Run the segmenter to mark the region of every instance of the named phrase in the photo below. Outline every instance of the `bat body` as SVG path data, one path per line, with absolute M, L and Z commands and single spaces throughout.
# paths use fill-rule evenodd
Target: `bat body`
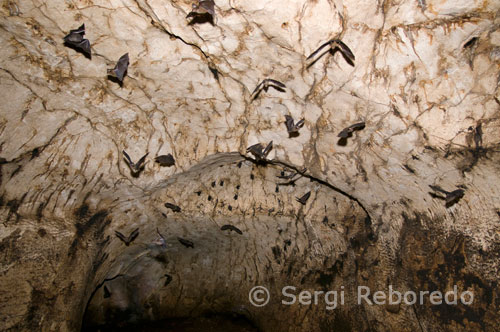
M 156 162 L 161 166 L 165 166 L 169 167 L 175 165 L 175 160 L 171 154 L 170 153 L 166 155 L 162 155 L 155 157 L 155 162 Z
M 266 93 L 268 91 L 269 87 L 272 87 L 277 90 L 281 92 L 284 92 L 286 88 L 285 84 L 273 79 L 266 78 L 261 82 L 258 84 L 254 90 L 251 95 L 251 99 L 252 101 L 257 98 L 260 94 L 260 93 L 263 89 Z
M 164 203 L 165 207 L 170 209 L 174 212 L 181 212 L 181 208 L 179 206 L 169 203 Z
M 208 14 L 212 16 L 216 15 L 215 14 L 215 4 L 213 0 L 199 0 L 198 4 L 192 4 L 192 12 L 190 13 L 203 14 Z
M 330 47 L 329 51 L 333 53 L 337 50 L 341 50 L 340 51 L 344 58 L 350 65 L 354 66 L 355 57 L 353 53 L 347 45 L 341 41 L 337 39 L 333 39 L 323 44 L 315 51 L 310 55 L 307 57 L 306 61 L 308 61 L 312 59 L 324 48 L 328 46 Z M 311 64 L 315 62 L 317 59 L 313 61 L 312 60 Z
M 351 137 L 353 132 L 359 130 L 361 130 L 365 128 L 365 122 L 358 122 L 360 123 L 356 123 L 342 130 L 338 135 L 338 137 L 345 138 Z
M 297 201 L 303 205 L 305 205 L 311 194 L 310 190 L 309 192 L 308 192 L 301 197 L 300 198 L 296 198 Z
M 134 176 L 137 176 L 144 168 L 145 164 L 145 160 L 147 156 L 150 153 L 146 153 L 137 163 L 132 162 L 131 158 L 129 156 L 124 149 L 122 152 Z
M 172 277 L 170 275 L 166 274 L 165 273 L 165 277 L 166 279 L 164 285 L 165 286 L 166 286 L 172 281 Z
M 457 189 L 453 191 L 449 192 L 439 187 L 440 186 L 429 185 L 429 187 L 435 191 L 442 193 L 446 196 L 444 198 L 447 207 L 451 206 L 456 203 L 463 197 L 465 193 L 463 189 Z
M 286 119 L 285 123 L 287 128 L 287 130 L 290 135 L 298 133 L 299 129 L 303 127 L 305 120 L 306 119 L 302 119 L 300 120 L 296 123 L 294 123 L 294 119 L 290 116 L 289 115 L 285 115 L 285 119 Z
M 84 38 L 85 32 L 85 25 L 83 24 L 77 29 L 70 30 L 69 34 L 64 37 L 63 39 L 66 45 L 68 45 L 78 50 L 80 50 L 87 56 L 91 59 L 91 53 L 90 44 L 89 40 Z
M 474 131 L 474 141 L 477 149 L 478 148 L 482 146 L 482 138 L 483 134 L 482 129 L 482 125 L 481 123 L 477 125 Z
M 179 242 L 187 248 L 192 247 L 190 248 L 194 248 L 194 246 L 193 242 L 190 241 L 179 237 L 177 238 Z
M 121 232 L 117 231 L 115 231 L 116 236 L 125 243 L 126 246 L 130 246 L 128 245 L 136 239 L 139 234 L 139 228 L 136 228 L 135 230 L 131 232 L 131 233 L 128 237 L 124 236 Z
M 122 55 L 117 62 L 114 68 L 107 71 L 108 75 L 116 78 L 121 82 L 119 83 L 123 82 L 123 79 L 128 69 L 129 63 L 129 57 L 127 52 L 126 54 Z
M 154 243 L 164 248 L 166 247 L 166 241 L 164 237 L 159 231 L 159 230 L 157 227 L 157 232 L 159 236 L 159 239 L 156 241 Z
M 222 231 L 229 230 L 229 231 L 233 231 L 241 235 L 242 235 L 242 231 L 236 227 L 232 225 L 226 224 L 228 225 L 223 225 L 221 228 Z
M 265 161 L 266 158 L 272 148 L 273 144 L 273 141 L 269 141 L 271 142 L 265 148 L 259 143 L 253 145 L 247 148 L 246 152 L 252 153 L 255 157 L 257 161 Z

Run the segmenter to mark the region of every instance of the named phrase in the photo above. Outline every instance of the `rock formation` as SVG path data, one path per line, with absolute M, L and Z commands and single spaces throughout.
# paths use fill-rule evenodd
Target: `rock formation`
M 0 83 L 2 104 L 0 114 L 0 331 L 80 331 L 81 327 L 116 326 L 169 319 L 202 317 L 208 314 L 243 316 L 261 331 L 493 331 L 500 325 L 500 185 L 500 18 L 498 1 L 441 0 L 356 1 L 352 0 L 258 1 L 216 0 L 213 21 L 190 21 L 192 1 L 126 0 L 2 1 L 0 11 Z M 356 296 L 360 286 L 379 291 L 453 291 L 473 293 L 473 304 L 433 305 L 426 294 L 424 304 L 358 304 Z M 294 286 L 296 291 L 343 291 L 346 299 L 334 309 L 326 309 L 324 294 L 316 305 L 282 304 L 284 286 Z M 63 43 L 64 36 L 84 23 L 92 54 L 91 59 Z M 355 55 L 354 64 L 335 47 L 310 63 L 305 58 L 330 39 L 340 39 Z M 106 75 L 125 52 L 131 60 L 122 84 Z M 257 285 L 267 287 L 271 299 L 265 307 L 252 306 L 248 292 Z M 246 150 L 251 144 L 274 142 L 266 160 L 257 162 Z M 266 77 L 286 84 L 282 91 L 271 87 L 252 100 L 252 90 Z M 122 153 L 123 149 L 136 161 L 148 152 L 144 169 L 133 175 Z M 288 135 L 284 115 L 306 120 L 298 135 Z M 464 195 L 447 203 L 444 193 L 431 189 L 430 184 L 449 192 L 461 189 Z M 343 129 L 361 121 L 366 125 L 345 139 L 337 136 Z M 176 164 L 166 167 L 154 162 L 154 157 L 171 153 Z M 139 234 L 128 246 L 115 235 L 116 230 L 127 236 L 138 227 Z M 291 181 L 280 178 L 294 172 L 301 172 Z M 232 225 L 242 232 L 220 229 L 223 225 Z M 296 200 L 311 191 L 305 205 Z M 166 207 L 165 202 L 178 206 L 180 210 Z

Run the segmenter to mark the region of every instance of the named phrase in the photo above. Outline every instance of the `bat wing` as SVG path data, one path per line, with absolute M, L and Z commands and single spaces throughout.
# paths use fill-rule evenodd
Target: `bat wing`
M 223 231 L 228 230 L 230 229 L 231 225 L 223 225 L 220 229 Z
M 349 127 L 350 129 L 355 130 L 361 130 L 365 128 L 365 122 L 361 122 L 354 124 Z
M 289 132 L 294 130 L 294 122 L 292 117 L 288 115 L 285 115 L 285 119 L 286 119 L 285 123 L 287 128 L 288 133 Z
M 435 191 L 440 192 L 446 194 L 447 194 L 449 193 L 438 186 L 430 185 L 428 186 Z
M 128 240 L 129 244 L 130 243 L 136 239 L 139 234 L 139 228 L 137 228 L 129 235 Z
M 346 128 L 342 130 L 338 135 L 338 137 L 345 138 L 347 138 L 349 134 L 350 133 L 349 128 Z
M 115 231 L 115 235 L 121 240 L 127 244 L 127 242 L 128 242 L 126 237 L 120 232 L 119 231 Z
M 259 143 L 257 143 L 247 148 L 246 152 L 258 153 L 258 154 L 262 153 L 262 149 L 263 149 L 262 145 Z
M 286 89 L 286 85 L 279 81 L 272 79 L 267 79 L 267 81 L 272 83 L 276 85 L 280 88 L 282 89 Z
M 84 53 L 88 55 L 89 56 L 91 56 L 91 52 L 90 43 L 88 39 L 82 39 L 82 40 L 77 46 L 84 51 Z
M 129 156 L 124 149 L 123 151 L 122 149 L 122 152 L 129 165 L 132 166 L 133 164 L 133 163 Z
M 258 97 L 259 94 L 264 84 L 264 81 L 263 81 L 259 83 L 253 91 L 251 95 L 252 96 L 253 96 L 252 100 Z
M 144 164 L 145 160 L 149 153 L 149 152 L 147 153 L 142 157 L 141 158 L 137 163 L 138 168 L 139 168 Z
M 329 45 L 332 41 L 329 41 L 323 44 L 315 51 L 306 58 L 306 60 L 308 60 L 312 58 L 317 54 L 325 47 Z
M 75 33 L 83 35 L 85 34 L 85 24 L 83 23 L 78 29 L 70 30 L 70 33 Z
M 270 141 L 268 145 L 266 147 L 262 153 L 265 156 L 267 156 L 268 152 L 269 153 L 273 146 L 273 141 Z
M 235 231 L 237 233 L 241 235 L 242 235 L 242 231 L 238 228 L 234 226 L 230 225 L 232 226 L 231 229 Z
M 298 121 L 295 125 L 298 129 L 299 128 L 303 127 L 304 123 L 305 123 L 305 119 L 302 119 Z
M 128 53 L 127 53 L 122 56 L 121 56 L 116 65 L 114 70 L 117 77 L 120 81 L 122 81 L 128 68 L 129 62 L 129 58 Z
M 335 40 L 333 43 L 340 48 L 341 52 L 348 58 L 354 63 L 355 57 L 353 53 L 349 47 L 346 44 L 339 40 Z
M 202 8 L 206 10 L 206 12 L 213 16 L 215 15 L 215 6 L 214 1 L 210 0 L 206 0 L 208 1 L 200 1 L 199 3 Z

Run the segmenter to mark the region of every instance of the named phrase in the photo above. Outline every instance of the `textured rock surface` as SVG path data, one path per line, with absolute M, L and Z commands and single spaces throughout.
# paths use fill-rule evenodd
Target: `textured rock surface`
M 500 206 L 499 167 L 500 133 L 500 33 L 497 1 L 286 1 L 216 1 L 216 24 L 188 24 L 189 1 L 3 1 L 0 10 L 0 82 L 2 106 L 0 116 L 1 195 L 0 226 L 0 330 L 78 331 L 87 308 L 87 324 L 98 324 L 111 317 L 159 319 L 200 315 L 206 312 L 242 314 L 263 330 L 444 331 L 494 331 L 499 323 Z M 477 295 L 473 306 L 370 306 L 353 303 L 353 296 L 334 312 L 321 307 L 283 306 L 275 296 L 265 309 L 250 306 L 247 291 L 255 285 L 267 285 L 276 296 L 284 285 L 323 290 L 345 288 L 347 294 L 361 284 L 385 291 L 390 284 L 401 290 L 451 290 L 454 284 Z M 354 68 L 338 53 L 326 55 L 307 69 L 304 59 L 330 37 L 342 39 L 356 55 Z M 84 22 L 93 52 L 91 60 L 63 45 L 61 37 Z M 242 158 L 248 145 L 275 142 L 269 157 L 277 162 L 266 167 Z M 463 185 L 466 195 L 451 208 L 430 195 L 430 183 L 451 190 Z M 106 72 L 127 51 L 131 63 L 122 87 L 107 79 Z M 270 89 L 251 103 L 250 95 L 256 85 L 267 76 L 287 84 L 286 93 Z M 285 166 L 308 171 L 294 186 L 277 186 L 277 176 Z M 141 176 L 132 177 L 121 153 L 124 148 L 135 161 L 147 152 L 151 153 Z M 286 114 L 307 120 L 298 137 L 289 138 L 283 121 Z M 367 128 L 354 134 L 343 146 L 336 135 L 347 125 L 364 120 Z M 128 234 L 139 226 L 139 236 L 128 248 L 113 235 L 116 230 Z M 160 167 L 151 157 L 171 152 L 177 161 L 175 167 Z M 482 148 L 476 149 L 473 130 L 481 123 L 483 134 Z M 223 224 L 232 224 L 243 230 L 243 235 L 219 231 Z M 294 200 L 309 190 L 313 193 L 304 207 Z M 157 227 L 167 240 L 167 248 L 157 246 Z M 194 241 L 194 248 L 184 248 L 177 240 L 178 236 Z M 181 206 L 180 214 L 164 208 L 166 201 Z M 103 297 L 105 284 L 112 296 Z M 167 286 L 165 273 L 173 278 Z

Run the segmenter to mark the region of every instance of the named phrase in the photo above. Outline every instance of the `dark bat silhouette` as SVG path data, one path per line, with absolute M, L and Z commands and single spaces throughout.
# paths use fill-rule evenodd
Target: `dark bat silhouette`
M 165 207 L 170 209 L 174 212 L 181 212 L 181 208 L 179 206 L 169 203 L 164 203 Z
M 145 160 L 149 153 L 149 152 L 144 155 L 137 163 L 133 163 L 131 159 L 124 149 L 122 152 L 134 176 L 137 176 L 144 168 L 145 164 Z
M 272 87 L 277 90 L 281 92 L 285 92 L 286 87 L 285 84 L 273 79 L 266 78 L 258 84 L 254 90 L 251 95 L 251 99 L 252 101 L 257 98 L 260 94 L 263 89 L 266 93 L 268 91 L 269 87 Z
M 169 167 L 175 165 L 175 160 L 171 154 L 170 153 L 166 155 L 162 155 L 155 157 L 155 162 L 156 162 L 161 166 L 165 166 Z
M 223 225 L 221 228 L 222 231 L 229 230 L 229 231 L 233 231 L 241 235 L 242 235 L 242 231 L 238 228 L 232 225 L 226 224 L 228 225 Z
M 296 172 L 291 172 L 291 173 L 287 175 L 284 171 L 278 176 L 277 177 L 281 179 L 288 180 L 290 181 L 283 183 L 279 183 L 279 185 L 295 185 L 295 182 L 299 179 L 303 177 L 307 169 L 305 167 L 303 170 Z M 299 177 L 295 178 L 297 175 L 301 175 Z
M 103 288 L 104 293 L 103 297 L 105 298 L 109 298 L 111 295 L 111 293 L 105 284 Z
M 463 45 L 464 50 L 465 48 L 469 48 L 473 46 L 476 43 L 478 39 L 478 37 L 474 37 L 472 38 Z
M 299 199 L 297 196 L 296 200 L 303 205 L 305 205 L 311 194 L 310 190 L 309 192 L 308 192 L 301 197 Z
M 178 241 L 187 248 L 189 247 L 194 248 L 194 246 L 193 242 L 190 241 L 179 237 L 177 237 Z
M 117 78 L 121 84 L 123 81 L 123 79 L 127 72 L 129 64 L 129 59 L 128 52 L 120 57 L 115 66 L 113 69 L 108 69 L 107 73 L 108 73 L 109 76 Z
M 338 135 L 338 137 L 345 138 L 351 137 L 353 132 L 357 130 L 361 130 L 365 128 L 365 122 L 361 122 L 354 124 L 342 130 Z
M 135 230 L 131 232 L 131 233 L 128 237 L 124 236 L 121 232 L 117 231 L 115 231 L 116 236 L 125 243 L 126 246 L 130 246 L 128 245 L 135 240 L 135 239 L 139 234 L 139 228 L 136 228 Z
M 248 147 L 246 151 L 252 153 L 255 157 L 257 161 L 265 161 L 266 158 L 272 148 L 273 144 L 273 141 L 269 141 L 271 142 L 264 148 L 263 147 L 260 143 L 255 144 L 249 147 Z
M 285 122 L 289 135 L 297 134 L 300 128 L 302 128 L 304 124 L 305 120 L 306 119 L 302 119 L 300 120 L 296 123 L 294 123 L 294 119 L 290 116 L 289 115 L 285 115 L 286 122 L 285 120 Z
M 69 34 L 63 38 L 65 45 L 73 48 L 76 50 L 82 51 L 85 56 L 91 58 L 91 52 L 90 43 L 88 39 L 82 38 L 85 34 L 85 24 L 83 24 L 77 29 L 70 30 Z
M 164 275 L 166 279 L 164 285 L 165 286 L 166 286 L 172 281 L 172 277 L 170 275 L 166 274 Z
M 443 193 L 445 195 L 444 199 L 446 204 L 446 207 L 449 207 L 453 205 L 459 201 L 464 195 L 464 190 L 462 189 L 457 189 L 453 191 L 449 192 L 445 190 L 444 190 L 440 187 L 439 186 L 429 185 L 430 188 L 437 192 Z M 443 199 L 443 197 L 434 194 L 433 197 Z
M 185 18 L 194 18 L 189 24 L 210 22 L 213 26 L 213 22 L 215 15 L 215 4 L 213 0 L 199 0 L 197 4 L 192 4 L 192 11 Z
M 354 66 L 355 57 L 353 53 L 347 45 L 341 41 L 337 39 L 333 39 L 321 45 L 319 48 L 306 58 L 306 61 L 313 59 L 315 55 L 319 53 L 321 50 L 327 46 L 330 46 L 329 52 L 333 53 L 337 50 L 341 50 L 340 51 L 346 61 L 352 66 Z M 309 64 L 308 67 L 318 60 L 316 59 Z
M 480 122 L 476 127 L 474 131 L 474 140 L 476 147 L 476 149 L 482 146 L 482 138 L 483 134 L 482 129 L 482 125 Z

